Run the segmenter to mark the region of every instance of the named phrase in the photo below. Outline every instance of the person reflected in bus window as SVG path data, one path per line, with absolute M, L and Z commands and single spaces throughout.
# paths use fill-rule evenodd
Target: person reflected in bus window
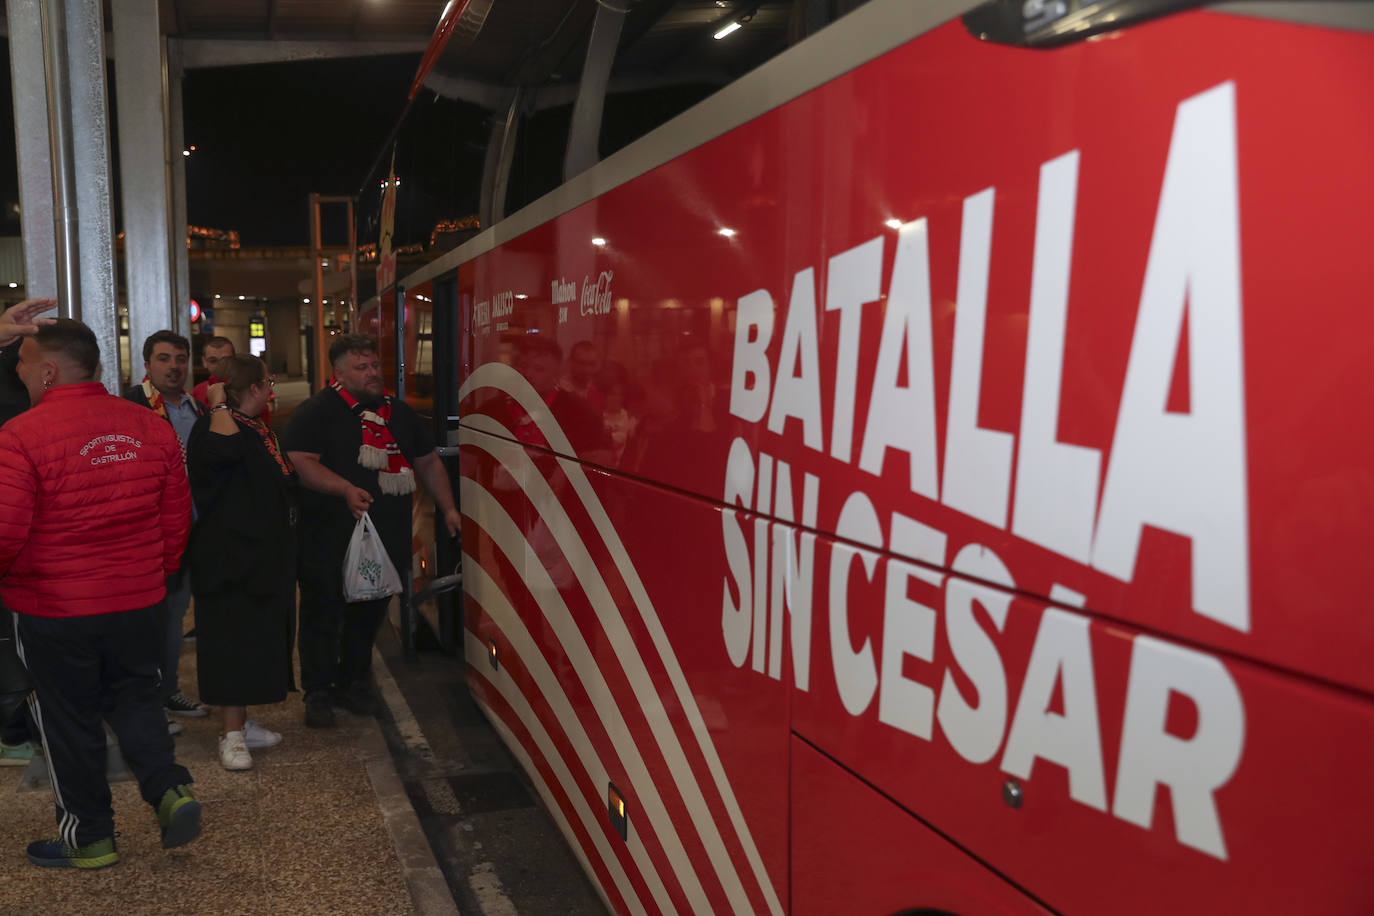
M 569 354 L 567 371 L 558 382 L 559 388 L 582 398 L 595 410 L 600 410 L 604 402 L 604 393 L 597 380 L 599 364 L 595 346 L 590 340 L 583 340 L 574 344 Z
M 562 359 L 561 348 L 554 340 L 530 333 L 520 342 L 516 355 L 515 367 L 548 407 L 553 422 L 568 440 L 576 456 L 597 463 L 605 463 L 609 457 L 608 441 L 599 414 L 582 397 L 559 387 L 559 369 Z M 551 447 L 544 430 L 516 399 L 509 402 L 509 420 L 511 431 L 519 441 L 544 448 Z
M 187 552 L 195 590 L 199 690 L 202 701 L 221 708 L 223 720 L 219 748 L 221 765 L 229 771 L 252 768 L 251 750 L 276 746 L 282 737 L 247 717 L 247 707 L 281 703 L 293 686 L 291 655 L 295 604 L 296 557 L 297 473 L 272 430 L 261 418 L 274 384 L 261 358 L 235 355 L 224 358 L 217 366 L 219 381 L 205 390 L 211 409 L 193 428 L 188 444 L 188 470 L 198 516 Z
M 673 417 L 664 429 L 657 430 L 646 445 L 641 460 L 644 470 L 650 473 L 669 474 L 684 486 L 699 492 L 713 492 L 719 482 L 710 477 L 712 469 L 724 466 L 731 436 L 729 414 L 729 388 L 714 378 L 714 360 L 706 343 L 699 339 L 687 339 L 676 355 L 674 368 Z
M 29 844 L 28 859 L 39 866 L 101 868 L 118 862 L 102 720 L 114 730 L 121 751 L 161 826 L 164 849 L 187 844 L 200 834 L 200 806 L 190 791 L 191 775 L 176 761 L 159 690 L 164 621 L 160 611 L 169 574 L 179 567 L 190 524 L 190 498 L 179 441 L 172 427 L 149 411 L 109 394 L 99 380 L 100 353 L 94 332 L 79 321 L 60 319 L 22 340 L 18 371 L 34 407 L 0 427 L 0 597 L 17 613 L 16 638 L 35 687 L 30 709 L 40 729 L 56 804 L 58 837 Z
M 637 418 L 634 432 L 621 459 L 620 467 L 637 471 L 646 466 L 646 462 L 652 454 L 652 447 L 673 428 L 677 411 L 674 378 L 676 371 L 675 363 L 670 357 L 660 356 L 653 361 L 649 372 L 644 376 L 645 388 L 638 399 Z
M 630 438 L 634 435 L 638 421 L 637 411 L 639 407 L 625 368 L 617 363 L 608 363 L 599 375 L 598 388 L 605 393 L 601 410 L 603 427 L 607 436 L 611 453 L 609 464 L 614 467 L 621 466 Z
M 386 393 L 376 340 L 358 333 L 336 336 L 327 351 L 333 374 L 327 384 L 292 413 L 282 442 L 302 481 L 298 579 L 300 590 L 298 645 L 308 728 L 333 727 L 335 703 L 355 715 L 371 715 L 375 708 L 375 691 L 370 682 L 373 644 L 390 599 L 346 603 L 341 568 L 357 519 L 368 513 L 393 564 L 402 575 L 411 568 L 412 502 L 417 482 L 434 501 L 451 537 L 456 536 L 461 520 L 454 503 L 452 486 L 429 429 L 408 405 Z

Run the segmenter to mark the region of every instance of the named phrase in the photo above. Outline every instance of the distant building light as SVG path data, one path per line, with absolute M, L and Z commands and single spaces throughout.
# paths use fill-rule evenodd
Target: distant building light
M 741 24 L 737 21 L 730 23 L 714 34 L 714 39 L 719 40 L 724 38 L 741 28 Z
M 605 247 L 607 243 L 606 239 L 602 237 L 594 237 L 591 241 L 592 244 L 597 247 Z
M 326 305 L 329 304 L 329 300 L 326 298 L 327 299 L 322 299 L 322 304 Z
M 189 157 L 191 153 L 192 152 L 188 149 L 184 149 L 183 152 L 183 156 L 185 157 Z
M 307 297 L 302 300 L 304 304 L 309 304 L 311 301 L 311 299 Z
M 219 299 L 221 298 L 221 294 L 216 293 L 214 296 L 215 299 Z
M 247 297 L 243 295 L 239 295 L 238 298 L 239 301 L 244 301 Z
M 11 282 L 8 284 L 9 288 L 13 289 L 18 288 L 19 283 L 15 282 Z

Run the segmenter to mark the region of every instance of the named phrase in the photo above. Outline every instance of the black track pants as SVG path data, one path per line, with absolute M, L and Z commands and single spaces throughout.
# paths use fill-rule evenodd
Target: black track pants
M 53 789 L 57 820 L 62 838 L 77 847 L 111 836 L 114 830 L 111 796 L 105 774 L 106 750 L 102 719 L 112 727 L 125 760 L 137 778 L 143 799 L 155 807 L 167 789 L 193 781 L 185 768 L 177 764 L 160 693 L 160 664 L 165 634 L 159 605 L 136 610 L 75 618 L 48 618 L 19 614 L 16 630 L 20 650 L 35 686 L 30 708 L 43 742 Z
M 341 560 L 324 568 L 302 564 L 299 580 L 300 589 L 298 646 L 301 668 L 302 687 L 306 694 L 331 688 L 346 689 L 355 682 L 366 680 L 370 673 L 373 645 L 391 599 L 362 602 L 345 602 L 343 598 Z

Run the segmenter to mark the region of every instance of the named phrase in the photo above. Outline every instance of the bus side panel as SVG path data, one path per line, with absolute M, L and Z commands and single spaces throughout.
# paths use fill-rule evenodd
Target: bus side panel
M 724 466 L 735 439 L 823 480 L 817 526 L 830 531 L 853 490 L 960 537 L 1003 549 L 1024 588 L 1046 597 L 1056 583 L 1085 594 L 1091 611 L 1366 692 L 1374 689 L 1374 616 L 1352 612 L 1367 589 L 1359 547 L 1374 537 L 1374 399 L 1344 396 L 1362 388 L 1374 274 L 1359 213 L 1374 211 L 1374 36 L 1192 11 L 1049 52 L 1033 52 L 979 43 L 957 22 L 942 27 L 483 255 L 472 268 L 476 362 L 513 361 L 518 340 L 533 331 L 560 344 L 565 360 L 582 341 L 644 396 L 637 439 L 616 467 L 708 497 L 726 500 Z M 682 427 L 716 434 L 695 451 L 682 448 Z
M 1370 812 L 1374 811 L 1374 785 L 1364 776 L 1374 769 L 1374 709 L 1361 698 L 1089 617 L 1021 594 L 998 553 L 978 544 L 949 544 L 952 568 L 974 578 L 943 573 L 824 539 L 817 546 L 811 592 L 831 599 L 815 608 L 810 689 L 793 697 L 794 732 L 1053 907 L 1067 913 L 1094 913 L 1109 898 L 1113 913 L 1310 911 L 1337 913 L 1374 912 L 1374 885 L 1367 866 Z
M 980 863 L 804 741 L 793 738 L 791 763 L 797 801 L 791 824 L 793 916 L 829 916 L 840 913 L 887 915 L 928 909 L 961 916 L 1040 916 L 1049 912 Z
M 598 865 L 590 871 L 610 894 L 652 911 L 767 911 L 786 908 L 787 752 L 787 691 L 776 680 L 758 684 L 751 675 L 717 659 L 722 577 L 705 575 L 686 547 L 720 533 L 723 513 L 718 505 L 558 460 L 544 450 L 513 443 L 490 418 L 462 431 L 465 618 L 471 652 L 470 685 L 492 713 L 521 735 L 524 750 L 545 776 L 580 849 Z M 625 803 L 626 837 L 607 816 L 608 801 Z

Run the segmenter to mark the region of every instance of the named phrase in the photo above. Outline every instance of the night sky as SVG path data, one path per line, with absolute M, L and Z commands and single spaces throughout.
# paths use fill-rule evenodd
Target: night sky
M 185 140 L 198 148 L 186 161 L 188 220 L 191 224 L 239 231 L 244 246 L 305 245 L 309 242 L 308 193 L 354 194 L 402 110 L 419 61 L 418 54 L 374 58 L 190 71 L 183 83 Z M 19 235 L 17 165 L 8 48 L 0 44 L 0 235 Z M 115 225 L 121 222 L 116 200 Z
M 308 193 L 354 195 L 402 110 L 419 61 L 417 54 L 353 60 L 329 61 L 190 71 L 183 84 L 185 139 L 197 148 L 186 161 L 189 223 L 239 231 L 243 246 L 302 245 L 309 242 Z

